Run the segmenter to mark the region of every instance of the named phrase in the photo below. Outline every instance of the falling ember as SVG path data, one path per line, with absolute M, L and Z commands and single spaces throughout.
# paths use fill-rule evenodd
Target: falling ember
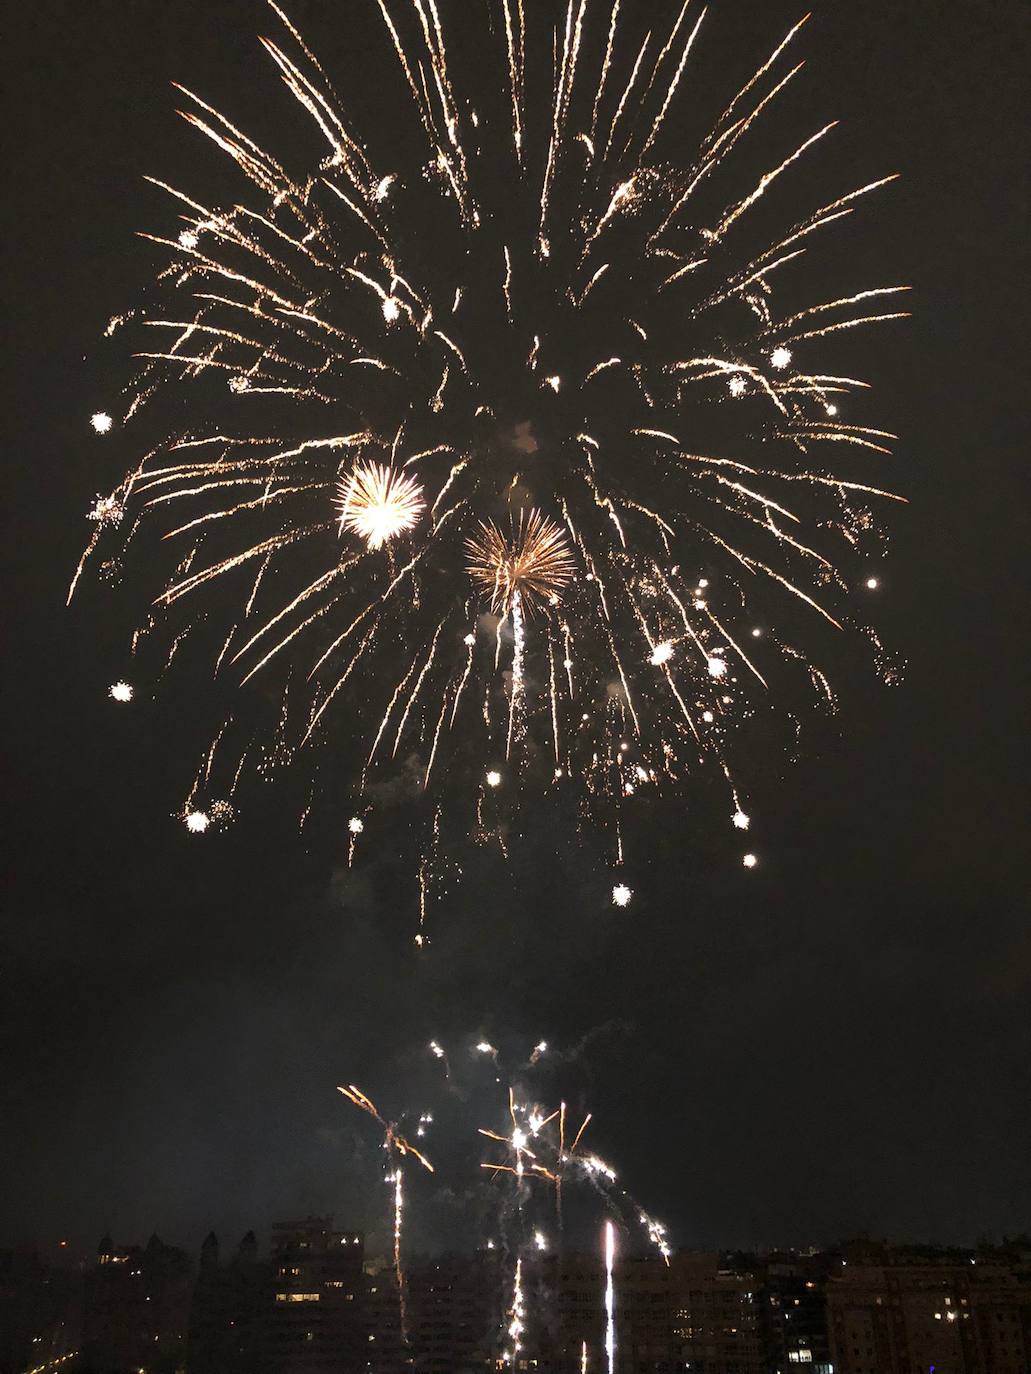
M 126 703 L 132 701 L 134 694 L 134 690 L 131 684 L 124 681 L 118 681 L 110 686 L 109 691 L 109 696 L 117 702 Z
M 194 834 L 204 833 L 210 826 L 210 817 L 205 812 L 198 810 L 190 810 L 184 817 L 184 822 L 188 831 Z
M 530 614 L 553 600 L 569 582 L 575 570 L 575 563 L 562 530 L 534 509 L 529 514 L 521 513 L 518 522 L 506 536 L 493 521 L 481 522 L 479 533 L 466 541 L 468 571 L 483 593 L 490 597 L 492 611 L 496 614 L 510 614 L 516 602 Z
M 732 819 L 734 827 L 743 830 L 749 829 L 750 821 L 750 817 L 739 809 L 734 814 Z
M 426 505 L 420 487 L 414 479 L 396 473 L 386 466 L 370 463 L 360 463 L 338 484 L 339 528 L 359 535 L 372 550 L 378 549 L 395 536 L 413 529 Z
M 106 434 L 111 430 L 113 423 L 112 417 L 108 414 L 104 412 L 96 412 L 91 417 L 91 425 L 95 432 L 99 434 Z
M 620 884 L 613 887 L 612 892 L 612 901 L 617 907 L 624 908 L 630 903 L 632 896 L 632 889 L 628 886 L 624 884 Z
M 111 495 L 97 498 L 87 517 L 99 525 L 118 525 L 124 516 L 124 506 L 117 496 Z
M 607 1360 L 608 1374 L 614 1374 L 616 1342 L 615 1333 L 615 1303 L 614 1280 L 615 1234 L 613 1223 L 609 1220 L 605 1226 L 605 1259 L 606 1281 L 605 1296 L 606 1330 L 605 1345 Z

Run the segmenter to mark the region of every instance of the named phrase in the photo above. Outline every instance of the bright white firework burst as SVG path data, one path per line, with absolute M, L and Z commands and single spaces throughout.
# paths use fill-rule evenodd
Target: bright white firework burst
M 340 506 L 339 528 L 341 532 L 350 531 L 365 540 L 370 550 L 380 549 L 389 539 L 414 528 L 425 506 L 420 487 L 414 479 L 394 472 L 388 467 L 372 463 L 358 463 L 339 483 L 338 494 Z
M 118 681 L 110 686 L 109 691 L 109 696 L 118 703 L 127 703 L 133 700 L 134 692 L 133 687 L 128 683 L 124 681 Z
M 863 628 L 850 612 L 850 592 L 877 587 L 864 573 L 872 501 L 902 499 L 867 480 L 862 459 L 887 452 L 893 436 L 859 413 L 870 388 L 847 345 L 858 329 L 901 317 L 899 284 L 812 296 L 805 267 L 832 227 L 891 177 L 821 193 L 800 175 L 807 151 L 831 135 L 831 123 L 796 141 L 770 130 L 764 171 L 751 172 L 759 130 L 802 69 L 784 56 L 806 22 L 795 25 L 687 152 L 676 115 L 686 92 L 703 101 L 703 87 L 684 79 L 705 17 L 685 4 L 659 42 L 644 37 L 653 6 L 606 0 L 570 0 L 555 25 L 551 7 L 493 0 L 470 65 L 452 55 L 448 26 L 481 22 L 464 5 L 378 0 L 385 23 L 376 86 L 392 121 L 407 87 L 412 138 L 384 138 L 374 119 L 360 132 L 279 5 L 286 36 L 264 46 L 325 147 L 295 180 L 296 152 L 277 158 L 189 90 L 186 120 L 227 154 L 248 185 L 239 201 L 212 207 L 159 180 L 182 212 L 178 225 L 147 236 L 167 257 L 146 310 L 130 312 L 138 364 L 119 437 L 133 453 L 72 579 L 101 542 L 123 536 L 150 556 L 158 587 L 140 585 L 142 654 L 168 636 L 153 671 L 160 672 L 187 635 L 222 677 L 260 678 L 255 701 L 283 692 L 274 741 L 254 741 L 252 715 L 241 703 L 202 755 L 201 778 L 232 797 L 246 760 L 264 773 L 305 756 L 337 720 L 352 741 L 357 810 L 402 762 L 426 795 L 424 843 L 417 865 L 423 916 L 447 833 L 506 843 L 512 806 L 537 804 L 558 777 L 578 788 L 580 806 L 621 861 L 626 809 L 643 783 L 676 798 L 702 755 L 733 787 L 735 725 L 783 702 L 796 716 L 802 691 L 835 701 L 820 658 L 829 637 Z M 551 569 L 537 584 L 519 558 L 535 520 Z M 484 760 L 505 757 L 507 787 L 484 806 Z M 175 430 L 160 429 L 158 393 L 175 389 Z M 783 220 L 751 213 L 776 184 Z M 811 617 L 812 652 L 798 613 Z M 528 98 L 550 82 L 550 101 Z

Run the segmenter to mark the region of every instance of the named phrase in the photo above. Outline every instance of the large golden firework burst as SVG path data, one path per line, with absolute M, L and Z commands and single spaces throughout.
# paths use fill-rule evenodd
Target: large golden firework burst
M 556 600 L 575 572 L 575 562 L 562 529 L 535 510 L 521 512 L 517 523 L 506 535 L 493 521 L 481 522 L 478 534 L 466 539 L 467 569 L 481 590 L 491 598 L 491 609 L 495 614 L 508 615 L 517 597 L 523 609 L 529 614 Z

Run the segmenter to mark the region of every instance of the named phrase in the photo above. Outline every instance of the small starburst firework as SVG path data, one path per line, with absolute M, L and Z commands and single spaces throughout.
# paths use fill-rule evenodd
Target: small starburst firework
M 370 549 L 378 549 L 391 539 L 414 528 L 425 506 L 420 486 L 414 479 L 398 474 L 387 467 L 373 463 L 359 463 L 340 481 L 338 489 L 340 508 L 339 528 L 356 534 L 365 541 Z
M 506 536 L 493 521 L 481 523 L 479 532 L 466 542 L 468 572 L 489 600 L 495 614 L 508 615 L 517 600 L 528 615 L 557 601 L 562 590 L 574 575 L 575 563 L 563 531 L 533 509 L 528 516 L 521 514 L 517 525 Z

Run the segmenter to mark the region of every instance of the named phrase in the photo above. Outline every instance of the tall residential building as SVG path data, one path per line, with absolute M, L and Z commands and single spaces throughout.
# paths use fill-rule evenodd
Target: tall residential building
M 334 1231 L 332 1217 L 310 1217 L 301 1222 L 277 1224 L 273 1229 L 271 1248 L 272 1298 L 267 1317 L 263 1354 L 271 1374 L 365 1374 L 368 1339 L 364 1316 L 363 1238 L 358 1233 Z
M 227 1263 L 220 1262 L 219 1242 L 212 1232 L 202 1244 L 200 1264 L 191 1308 L 186 1368 L 189 1374 L 257 1374 L 264 1369 L 265 1320 L 271 1289 L 269 1264 L 258 1260 L 256 1237 L 249 1231 Z
M 1026 1374 L 1031 1368 L 1031 1253 L 971 1252 L 901 1248 L 864 1244 L 847 1247 L 826 1289 L 834 1374 Z
M 145 1369 L 151 1371 L 178 1370 L 185 1350 L 193 1285 L 193 1267 L 185 1253 L 152 1235 L 145 1247 L 117 1248 L 106 1235 L 99 1245 L 96 1264 L 86 1273 L 83 1294 L 82 1348 L 85 1367 L 116 1371 Z

